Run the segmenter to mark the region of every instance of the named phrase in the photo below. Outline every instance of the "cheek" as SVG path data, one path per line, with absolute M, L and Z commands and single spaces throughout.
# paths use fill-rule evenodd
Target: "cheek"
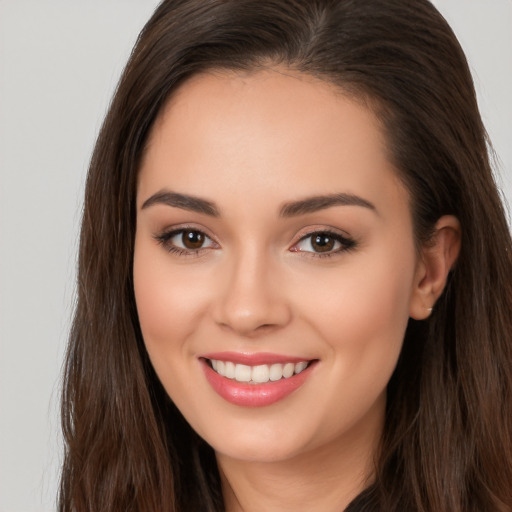
M 368 363 L 372 362 L 377 366 L 376 370 L 388 360 L 393 366 L 402 344 L 404 334 L 408 319 L 409 305 L 411 295 L 412 265 L 397 266 L 382 258 L 373 260 L 371 264 L 364 267 L 345 280 L 344 295 L 340 294 L 337 301 L 339 318 L 342 318 L 342 328 L 350 342 L 350 347 L 354 352 L 354 357 L 358 356 L 365 359 Z M 331 308 L 331 315 L 335 315 L 335 308 Z M 340 340 L 342 344 L 344 337 Z
M 411 285 L 413 276 L 412 265 L 397 266 L 382 259 L 374 261 L 357 273 L 359 277 L 355 276 L 348 283 L 351 298 L 344 303 L 347 314 L 353 319 L 353 327 L 359 326 L 363 335 L 373 333 L 368 339 L 381 338 L 382 344 L 397 338 L 400 343 L 407 322 L 411 295 Z M 378 344 L 378 340 L 373 340 Z
M 180 271 L 180 267 L 173 268 L 169 263 L 170 255 L 160 248 L 156 250 L 147 243 L 136 241 L 133 272 L 135 297 L 140 326 L 148 352 L 150 356 L 157 351 L 168 353 L 178 351 L 197 323 L 203 309 L 201 289 L 198 281 Z
M 412 233 L 410 226 L 404 222 L 404 227 L 400 224 L 394 228 L 378 234 L 373 235 L 371 248 L 367 251 L 363 248 L 360 255 L 355 255 L 354 262 L 346 276 L 340 276 L 338 286 L 343 288 L 343 301 L 348 312 L 353 316 L 358 318 L 363 329 L 371 329 L 375 327 L 384 334 L 388 332 L 392 333 L 395 325 L 399 332 L 403 330 L 409 315 L 409 305 L 412 293 L 417 260 Z
M 358 418 L 384 391 L 398 360 L 407 323 L 414 270 L 414 256 L 408 257 L 399 262 L 391 255 L 380 254 L 380 258 L 369 257 L 367 263 L 362 261 L 345 272 L 341 269 L 328 283 L 322 294 L 316 292 L 308 295 L 307 301 L 304 305 L 304 311 L 309 311 L 308 320 L 326 343 L 325 360 L 329 362 L 333 385 L 327 389 L 326 400 L 340 405 L 338 421 L 343 421 L 348 411 L 353 411 L 352 418 Z

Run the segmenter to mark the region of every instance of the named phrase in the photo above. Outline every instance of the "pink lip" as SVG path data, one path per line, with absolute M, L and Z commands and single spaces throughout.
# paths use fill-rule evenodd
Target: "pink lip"
M 249 407 L 258 407 L 267 406 L 277 402 L 285 398 L 299 388 L 306 380 L 309 377 L 314 366 L 316 366 L 316 361 L 313 361 L 304 371 L 289 378 L 284 378 L 278 381 L 272 381 L 262 384 L 250 384 L 237 382 L 236 380 L 223 377 L 214 371 L 207 363 L 205 359 L 200 359 L 207 380 L 214 390 L 223 398 L 227 401 L 235 405 Z M 262 364 L 269 364 L 265 358 L 266 362 L 258 363 L 253 363 L 253 365 Z M 231 358 L 226 359 L 218 358 L 220 360 L 235 361 Z M 298 359 L 294 362 L 304 361 L 304 359 Z M 288 357 L 287 362 L 293 362 Z M 214 360 L 218 357 L 212 357 Z

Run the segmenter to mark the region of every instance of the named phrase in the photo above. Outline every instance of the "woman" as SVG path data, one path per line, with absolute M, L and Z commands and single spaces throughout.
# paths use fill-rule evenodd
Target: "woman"
M 66 445 L 59 510 L 249 511 L 253 510 L 450 511 L 512 511 L 512 282 L 512 243 L 487 156 L 487 143 L 465 57 L 447 24 L 427 0 L 286 0 L 164 1 L 143 30 L 124 73 L 96 145 L 88 177 L 79 258 L 79 298 L 68 352 L 63 401 L 63 421 Z

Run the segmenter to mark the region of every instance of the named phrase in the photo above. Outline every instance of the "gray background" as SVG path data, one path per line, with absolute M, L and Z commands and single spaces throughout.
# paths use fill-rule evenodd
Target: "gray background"
M 55 510 L 55 498 L 61 454 L 58 411 L 59 383 L 63 353 L 72 313 L 76 252 L 84 178 L 94 140 L 119 75 L 139 30 L 157 4 L 157 0 L 0 0 L 0 512 L 39 512 Z M 466 51 L 473 71 L 483 116 L 498 157 L 499 180 L 510 204 L 512 199 L 512 0 L 435 0 L 436 4 L 452 25 Z

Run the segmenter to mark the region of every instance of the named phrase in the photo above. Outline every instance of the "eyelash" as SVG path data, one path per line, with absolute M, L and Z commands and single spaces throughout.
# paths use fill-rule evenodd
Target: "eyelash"
M 155 236 L 154 237 L 158 243 L 164 247 L 168 252 L 179 256 L 188 257 L 200 256 L 205 251 L 211 247 L 200 247 L 196 249 L 192 249 L 182 248 L 175 245 L 171 241 L 175 236 L 182 235 L 186 232 L 198 234 L 203 236 L 205 240 L 208 240 L 212 243 L 217 246 L 216 242 L 202 230 L 184 226 L 178 229 L 167 231 Z
M 327 258 L 336 256 L 342 253 L 354 250 L 357 246 L 356 241 L 335 231 L 325 230 L 320 229 L 312 231 L 302 236 L 298 242 L 290 249 L 293 252 L 300 252 L 308 254 L 309 257 L 323 258 Z M 340 245 L 338 248 L 325 253 L 313 251 L 307 251 L 296 249 L 298 245 L 307 240 L 310 239 L 310 245 L 312 244 L 312 240 L 315 235 L 324 237 L 332 240 Z
M 309 257 L 324 258 L 332 257 L 342 253 L 354 250 L 357 246 L 357 242 L 349 237 L 341 235 L 340 233 L 328 230 L 316 230 L 303 235 L 290 249 L 291 252 L 295 252 L 306 253 Z M 165 248 L 168 252 L 179 256 L 190 257 L 199 256 L 205 251 L 213 246 L 217 249 L 218 245 L 214 240 L 201 230 L 186 227 L 172 230 L 154 236 L 157 242 Z M 325 237 L 332 240 L 340 245 L 336 250 L 330 250 L 324 253 L 320 252 L 302 250 L 297 248 L 300 244 L 316 235 Z M 181 248 L 170 242 L 173 238 L 181 234 L 182 236 L 186 232 L 195 233 L 204 237 L 205 241 L 209 240 L 211 245 L 207 247 L 200 247 L 196 249 Z

